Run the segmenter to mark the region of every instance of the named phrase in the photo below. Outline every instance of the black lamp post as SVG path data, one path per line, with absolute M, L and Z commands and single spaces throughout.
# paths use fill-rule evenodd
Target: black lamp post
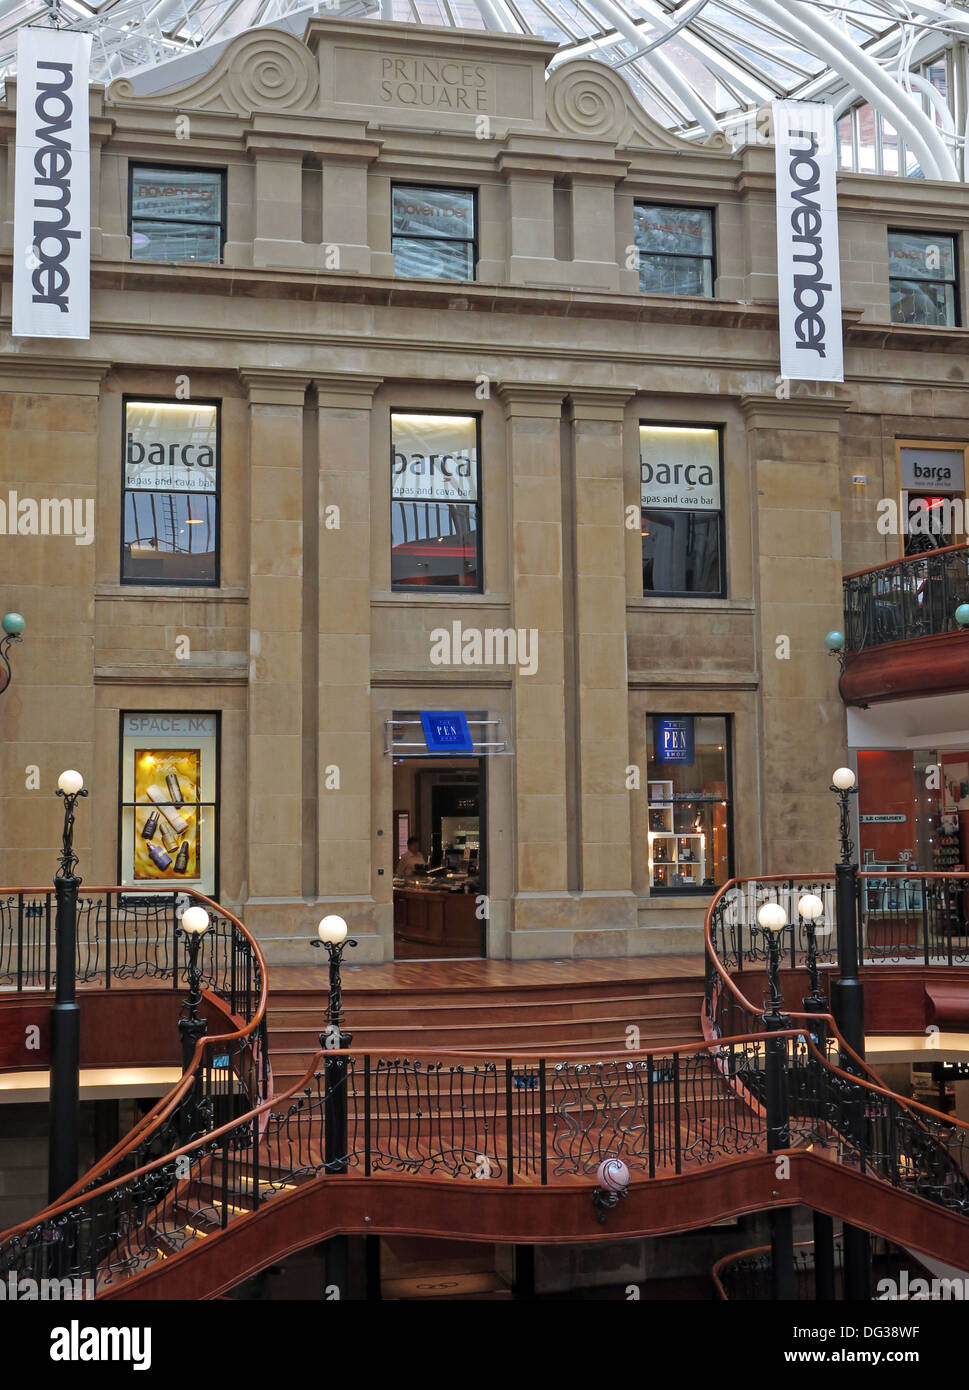
M 806 1013 L 826 1013 L 828 1009 L 828 1001 L 820 986 L 817 958 L 817 923 L 824 913 L 824 904 L 822 898 L 815 894 L 803 894 L 798 902 L 798 915 L 805 925 L 806 941 L 806 962 L 809 975 L 810 989 L 808 994 L 801 999 Z
M 850 797 L 857 794 L 855 773 L 849 768 L 843 767 L 834 772 L 830 789 L 839 797 L 841 858 L 836 867 L 836 906 L 838 970 L 839 977 L 832 987 L 832 1011 L 842 1033 L 853 1050 L 863 1059 L 865 1044 L 863 987 L 859 975 L 858 921 L 858 867 L 850 834 Z
M 343 1030 L 342 984 L 340 974 L 344 949 L 357 946 L 356 940 L 348 937 L 348 926 L 344 919 L 336 915 L 327 915 L 318 924 L 318 940 L 311 942 L 314 947 L 322 947 L 327 951 L 329 970 L 329 990 L 324 1029 L 319 1035 L 320 1046 L 327 1052 L 349 1048 L 353 1035 Z M 340 1175 L 348 1171 L 348 1118 L 347 1095 L 348 1065 L 346 1057 L 326 1055 L 324 1063 L 324 1162 L 327 1173 Z M 346 1236 L 335 1236 L 326 1243 L 326 1283 L 337 1288 L 340 1299 L 348 1296 L 348 1249 Z
M 5 615 L 0 622 L 4 636 L 0 639 L 0 694 L 8 687 L 12 678 L 12 672 L 9 657 L 9 650 L 13 643 L 20 640 L 25 626 L 25 621 L 20 614 L 11 612 Z
M 832 987 L 832 1012 L 845 1039 L 858 1056 L 865 1057 L 865 1029 L 863 988 L 859 973 L 858 916 L 858 866 L 850 833 L 850 798 L 858 792 L 855 775 L 851 768 L 841 767 L 834 772 L 830 789 L 839 797 L 840 827 L 840 860 L 836 866 L 836 910 L 839 977 Z M 844 1276 L 845 1298 L 850 1301 L 868 1301 L 871 1296 L 871 1249 L 867 1231 L 843 1222 Z M 853 1070 L 853 1058 L 841 1056 L 843 1069 Z
M 192 905 L 183 911 L 176 937 L 184 939 L 187 959 L 188 996 L 184 1001 L 184 1007 L 188 1012 L 179 1018 L 178 1026 L 181 1037 L 183 1074 L 189 1069 L 199 1040 L 207 1032 L 207 1020 L 197 1012 L 202 999 L 199 955 L 203 936 L 210 924 L 209 914 L 202 906 Z M 189 1095 L 185 1097 L 181 1113 L 181 1135 L 183 1142 L 188 1142 L 198 1130 L 198 1077 Z
M 51 1010 L 50 1043 L 50 1115 L 48 1189 L 49 1202 L 53 1203 L 76 1182 L 78 1168 L 79 1092 L 79 1016 L 75 984 L 78 892 L 82 881 L 75 871 L 79 860 L 73 849 L 75 810 L 78 799 L 88 795 L 80 773 L 69 769 L 60 775 L 56 795 L 64 798 L 64 820 L 59 868 L 54 877 L 56 907 L 55 930 L 55 1001 Z
M 772 1034 L 765 1043 L 765 1102 L 768 1151 L 786 1150 L 790 1145 L 788 1065 L 788 1041 L 777 1035 L 790 1027 L 790 1018 L 782 1011 L 783 1001 L 779 988 L 780 934 L 787 926 L 787 913 L 779 902 L 766 902 L 758 910 L 758 923 L 767 935 L 769 992 L 762 1017 L 765 1029 Z M 793 1226 L 791 1206 L 786 1206 L 770 1212 L 773 1294 L 776 1300 L 792 1300 L 795 1296 Z
M 784 1030 L 790 1028 L 790 1019 L 782 1010 L 784 1001 L 779 989 L 780 933 L 788 926 L 785 908 L 779 902 L 767 902 L 762 905 L 758 912 L 758 923 L 766 933 L 768 949 L 768 979 L 769 993 L 765 1000 L 765 1011 L 762 1017 L 766 1029 L 770 1031 Z

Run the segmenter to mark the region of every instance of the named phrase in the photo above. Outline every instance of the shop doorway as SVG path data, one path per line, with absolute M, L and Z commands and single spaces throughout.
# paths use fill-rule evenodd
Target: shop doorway
M 393 769 L 394 822 L 394 956 L 396 960 L 481 958 L 485 955 L 487 872 L 485 759 L 474 757 L 438 757 L 398 759 Z

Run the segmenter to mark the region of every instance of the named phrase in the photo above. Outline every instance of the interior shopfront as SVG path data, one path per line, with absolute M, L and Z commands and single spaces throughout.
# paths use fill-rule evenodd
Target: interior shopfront
M 395 751 L 408 746 L 413 751 L 394 758 L 393 779 L 394 815 L 394 959 L 476 958 L 485 955 L 487 872 L 486 853 L 485 758 L 477 755 L 465 714 L 444 713 L 394 717 L 397 730 L 412 729 L 412 737 L 400 740 Z
M 649 878 L 651 891 L 660 894 L 711 892 L 729 879 L 731 870 L 730 767 L 729 720 L 728 716 L 658 715 L 647 719 L 647 769 Z
M 962 872 L 969 861 L 969 750 L 864 750 L 858 753 L 859 815 L 859 839 L 862 867 L 869 876 L 863 880 L 863 902 L 871 932 L 876 930 L 880 916 L 893 923 L 896 936 L 901 917 L 911 916 L 913 934 L 919 932 L 922 915 L 922 885 L 914 877 L 907 882 L 878 875 Z M 948 896 L 945 917 L 949 930 L 966 933 L 967 895 L 955 888 Z
M 905 556 L 912 556 L 964 543 L 966 539 L 965 497 L 967 472 L 966 459 L 969 446 L 962 444 L 942 445 L 936 442 L 900 441 L 898 445 L 898 461 L 901 496 L 901 513 L 904 520 L 903 545 Z

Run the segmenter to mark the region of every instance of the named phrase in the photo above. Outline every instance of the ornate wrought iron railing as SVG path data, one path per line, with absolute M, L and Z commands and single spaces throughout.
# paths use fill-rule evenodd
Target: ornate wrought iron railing
M 588 1056 L 580 1060 L 530 1055 L 494 1058 L 478 1053 L 403 1057 L 349 1052 L 318 1054 L 306 1075 L 282 1096 L 132 1172 L 105 1183 L 0 1236 L 0 1276 L 90 1279 L 98 1292 L 142 1272 L 263 1207 L 278 1195 L 318 1178 L 339 1182 L 344 1172 L 379 1181 L 385 1176 L 534 1186 L 592 1184 L 598 1164 L 608 1156 L 625 1160 L 634 1183 L 669 1178 L 771 1150 L 805 1147 L 969 1218 L 969 1183 L 961 1166 L 967 1129 L 830 1064 L 807 1032 L 794 1028 L 779 1033 L 730 1038 L 658 1051 Z M 783 1075 L 783 1120 L 769 1129 L 765 1101 L 772 1066 Z M 336 1074 L 326 1066 L 343 1061 Z
M 804 1045 L 791 1049 L 784 1079 L 793 1136 L 816 1138 L 820 1143 L 836 1143 L 840 1160 L 910 1193 L 969 1217 L 969 1125 L 889 1091 L 843 1038 L 831 1013 L 790 1010 L 785 1011 L 791 1026 L 803 1029 Z M 806 927 L 798 919 L 796 904 L 801 894 L 816 892 L 826 904 L 821 923 L 833 926 L 834 907 L 827 875 L 807 879 L 774 878 L 731 881 L 720 890 L 708 907 L 705 924 L 706 960 L 704 1031 L 711 1040 L 738 1031 L 751 1034 L 764 1027 L 762 1009 L 739 989 L 729 971 L 748 969 L 766 959 L 765 932 L 755 925 L 757 909 L 764 901 L 783 901 L 793 924 L 784 930 L 782 960 L 797 968 L 807 963 Z M 739 1078 L 757 1101 L 763 1096 L 763 1077 L 748 1074 Z M 830 960 L 834 944 L 825 947 Z
M 723 1301 L 748 1301 L 771 1300 L 775 1297 L 772 1275 L 771 1246 L 764 1245 L 732 1253 L 721 1258 L 713 1265 L 712 1274 L 715 1297 Z M 799 1241 L 794 1245 L 794 1271 L 796 1298 L 802 1301 L 813 1298 L 814 1280 L 814 1241 Z M 842 1298 L 843 1248 L 840 1237 L 835 1238 L 834 1258 L 835 1284 L 838 1298 Z
M 123 1175 L 0 1236 L 0 1280 L 12 1271 L 23 1277 L 91 1278 L 98 1290 L 144 1270 L 202 1236 L 215 1233 L 301 1183 L 345 1170 L 378 1181 L 386 1175 L 454 1181 L 541 1185 L 594 1183 L 597 1165 L 606 1157 L 623 1157 L 635 1181 L 673 1176 L 768 1149 L 768 1136 L 762 1107 L 750 1104 L 736 1078 L 764 1072 L 767 1043 L 763 1036 L 679 1047 L 660 1053 L 634 1052 L 575 1060 L 531 1055 L 493 1058 L 477 1053 L 453 1054 L 445 1060 L 422 1053 L 408 1058 L 351 1052 L 318 1054 L 306 1075 L 282 1096 L 134 1172 Z M 334 1123 L 335 1098 L 346 1108 L 346 1139 L 335 1151 L 327 1128 Z M 347 1058 L 338 1080 L 328 1079 L 325 1061 Z
M 929 967 L 969 964 L 969 873 L 883 873 L 862 871 L 859 875 L 857 903 L 860 957 L 870 963 L 920 964 Z M 814 925 L 816 959 L 821 966 L 834 964 L 836 951 L 834 874 L 800 878 L 779 876 L 729 881 L 711 902 L 709 916 L 710 944 L 727 971 L 765 965 L 768 955 L 768 933 L 758 925 L 757 912 L 764 902 L 778 901 L 784 906 L 791 926 L 782 936 L 782 965 L 797 969 L 807 965 L 811 927 L 799 917 L 797 906 L 800 896 L 810 893 L 821 897 L 825 913 Z
M 177 930 L 181 910 L 193 902 L 204 906 L 211 920 L 198 952 L 203 987 L 225 1002 L 240 1024 L 235 1030 L 202 1038 L 187 1072 L 132 1130 L 72 1188 L 68 1196 L 108 1183 L 175 1149 L 188 1138 L 218 1126 L 266 1100 L 271 1090 L 266 1024 L 267 969 L 259 946 L 240 920 L 221 905 L 194 891 L 179 889 L 135 890 L 117 887 L 80 888 L 76 959 L 76 982 L 109 990 L 116 983 L 142 982 L 177 992 L 188 988 L 184 950 Z M 55 986 L 54 892 L 45 888 L 0 889 L 0 989 L 25 993 L 50 990 Z
M 770 1247 L 765 1245 L 731 1253 L 718 1260 L 712 1270 L 715 1298 L 725 1301 L 748 1301 L 771 1300 L 775 1298 Z M 898 1287 L 898 1273 L 905 1269 L 910 1279 L 931 1279 L 929 1271 L 908 1251 L 879 1237 L 872 1237 L 872 1297 L 880 1296 L 879 1285 L 882 1280 L 890 1280 Z M 796 1297 L 801 1301 L 815 1298 L 815 1249 L 813 1240 L 795 1243 L 794 1256 Z M 843 1295 L 843 1248 L 840 1234 L 834 1237 L 833 1259 L 835 1296 L 840 1299 Z
M 953 614 L 958 606 L 969 601 L 969 545 L 959 545 L 928 552 L 846 576 L 843 581 L 846 650 L 851 653 L 878 645 L 959 630 Z

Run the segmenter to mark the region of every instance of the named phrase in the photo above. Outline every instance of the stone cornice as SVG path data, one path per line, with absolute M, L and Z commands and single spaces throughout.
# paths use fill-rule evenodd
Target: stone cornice
M 375 393 L 383 383 L 383 377 L 351 372 L 316 375 L 312 376 L 312 383 L 316 390 L 318 408 L 367 409 L 371 408 Z
M 370 164 L 380 156 L 381 141 L 353 136 L 335 135 L 329 138 L 297 132 L 278 133 L 274 130 L 247 130 L 243 139 L 245 150 L 252 158 L 267 159 L 315 158 L 330 164 L 337 162 L 350 162 L 358 164 Z
M 495 386 L 495 393 L 502 402 L 506 417 L 523 416 L 560 420 L 563 402 L 570 391 L 568 385 L 554 385 L 526 382 L 502 381 Z
M 777 305 L 674 296 L 638 295 L 563 287 L 520 286 L 474 282 L 404 281 L 390 277 L 358 276 L 276 267 L 173 264 L 97 259 L 92 262 L 92 287 L 113 290 L 141 290 L 260 299 L 276 298 L 434 309 L 459 307 L 470 312 L 527 314 L 534 311 L 549 316 L 631 321 L 640 323 L 777 330 Z M 12 279 L 12 255 L 0 252 L 0 282 Z
M 125 685 L 150 687 L 158 685 L 191 687 L 200 685 L 213 686 L 244 686 L 248 684 L 249 675 L 247 666 L 235 667 L 196 667 L 187 669 L 184 662 L 178 668 L 155 665 L 97 665 L 94 670 L 94 684 L 99 685 Z
M 449 26 L 415 25 L 390 22 L 311 18 L 304 31 L 303 40 L 312 53 L 318 52 L 322 40 L 359 41 L 367 47 L 374 47 L 383 39 L 393 51 L 434 48 L 444 52 L 455 52 L 464 56 L 493 57 L 502 61 L 529 59 L 547 64 L 559 49 L 557 43 L 519 34 L 500 33 L 492 30 L 472 30 L 456 29 Z
M 854 408 L 854 392 L 840 383 L 823 383 L 791 382 L 792 392 L 789 398 L 757 393 L 741 396 L 739 401 L 749 428 L 783 429 L 839 432 L 841 415 Z
M 503 178 L 516 177 L 569 177 L 590 182 L 598 181 L 616 183 L 624 179 L 628 171 L 629 163 L 610 157 L 577 159 L 569 155 L 536 149 L 526 152 L 504 150 L 499 153 L 497 159 L 497 171 Z
M 302 408 L 305 404 L 306 391 L 310 381 L 309 374 L 295 373 L 281 369 L 240 368 L 239 377 L 247 391 L 250 405 L 276 405 Z
M 603 421 L 622 422 L 626 406 L 638 393 L 637 388 L 584 387 L 569 392 L 569 414 L 574 421 Z
M 17 352 L 7 355 L 0 355 L 0 388 L 7 392 L 23 391 L 37 393 L 99 396 L 101 382 L 114 365 L 109 360 L 60 358 Z

